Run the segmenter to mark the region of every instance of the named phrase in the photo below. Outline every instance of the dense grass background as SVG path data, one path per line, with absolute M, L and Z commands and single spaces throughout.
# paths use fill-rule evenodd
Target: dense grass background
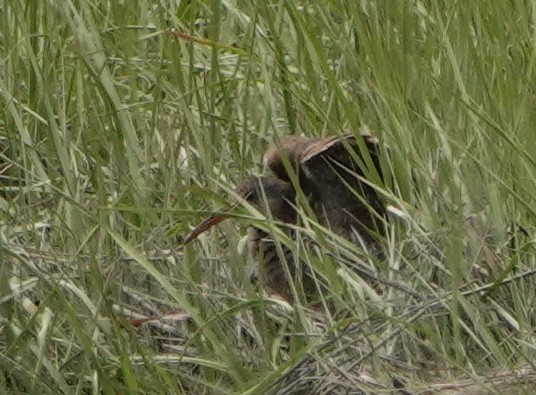
M 536 338 L 535 246 L 536 186 L 535 2 L 527 1 L 279 1 L 31 1 L 2 1 L 0 12 L 0 393 L 265 393 L 270 389 L 291 394 L 309 384 L 304 393 L 384 393 L 405 385 L 410 393 L 428 390 L 448 391 L 436 383 L 450 383 L 461 391 L 501 391 L 509 381 L 535 380 Z M 310 223 L 306 227 L 319 246 L 313 254 L 303 243 L 285 241 L 329 286 L 336 309 L 313 311 L 299 302 L 293 308 L 252 288 L 247 279 L 246 259 L 236 251 L 239 240 L 249 222 L 265 223 L 254 213 L 226 223 L 185 249 L 175 240 L 210 211 L 225 206 L 228 189 L 248 174 L 261 172 L 262 152 L 275 137 L 296 134 L 322 136 L 358 130 L 366 124 L 390 149 L 384 160 L 391 173 L 382 189 L 387 203 L 399 205 L 408 214 L 405 220 L 391 218 L 384 262 L 367 262 L 378 277 L 397 283 L 377 292 L 340 263 L 360 252 Z

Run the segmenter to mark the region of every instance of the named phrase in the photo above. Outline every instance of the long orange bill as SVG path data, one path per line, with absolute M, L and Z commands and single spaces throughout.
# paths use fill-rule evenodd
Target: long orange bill
M 218 224 L 229 217 L 226 215 L 221 214 L 217 214 L 213 215 L 206 219 L 194 228 L 190 234 L 184 239 L 184 244 L 187 244 L 198 237 L 198 236 L 206 231 L 215 225 Z

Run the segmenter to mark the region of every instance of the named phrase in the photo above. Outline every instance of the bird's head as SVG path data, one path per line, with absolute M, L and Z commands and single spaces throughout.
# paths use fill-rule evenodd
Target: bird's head
M 239 184 L 234 191 L 237 195 L 253 206 L 262 213 L 268 216 L 268 211 L 274 219 L 280 222 L 287 223 L 294 223 L 296 220 L 296 213 L 294 205 L 295 193 L 290 183 L 272 176 L 255 176 L 247 179 Z M 230 216 L 222 213 L 212 215 L 196 226 L 192 232 L 185 238 L 184 243 L 187 244 L 212 227 L 218 224 Z M 239 206 L 237 202 L 233 207 Z

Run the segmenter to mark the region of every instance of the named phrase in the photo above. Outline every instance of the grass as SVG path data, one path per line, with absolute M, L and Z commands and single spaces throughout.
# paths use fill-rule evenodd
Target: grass
M 464 2 L 417 1 L 285 1 L 260 2 L 201 1 L 175 2 L 31 1 L 0 4 L 0 256 L 0 393 L 201 393 L 230 394 L 295 393 L 301 387 L 305 393 L 395 393 L 400 385 L 410 393 L 460 391 L 530 393 L 535 381 L 536 333 L 535 255 L 536 187 L 535 4 L 524 0 Z M 261 172 L 261 156 L 268 143 L 287 135 L 325 136 L 358 129 L 366 124 L 390 149 L 383 161 L 390 174 L 382 189 L 387 203 L 399 205 L 407 214 L 406 220 L 391 218 L 385 244 L 386 260 L 367 264 L 381 282 L 381 293 L 343 264 L 361 252 L 310 221 L 304 224 L 318 247 L 290 241 L 255 213 L 247 211 L 187 247 L 175 241 L 208 213 L 226 206 L 228 189 L 249 174 Z M 254 289 L 247 278 L 246 259 L 236 251 L 243 231 L 252 222 L 274 231 L 327 285 L 338 314 L 329 309 L 311 310 L 301 302 L 291 306 Z

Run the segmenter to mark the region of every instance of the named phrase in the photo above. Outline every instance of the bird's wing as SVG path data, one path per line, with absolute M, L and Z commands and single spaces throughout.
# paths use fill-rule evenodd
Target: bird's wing
M 300 161 L 300 165 L 306 174 L 316 174 L 326 168 L 326 166 L 331 168 L 330 164 L 337 162 L 351 169 L 355 170 L 358 174 L 363 175 L 363 170 L 361 169 L 364 164 L 363 157 L 360 152 L 358 141 L 353 133 L 348 133 L 341 136 L 331 137 L 317 141 L 311 143 L 302 153 Z M 367 133 L 361 133 L 361 137 L 370 155 L 374 165 L 381 176 L 379 160 L 377 151 L 379 144 L 378 139 Z M 359 159 L 357 163 L 355 159 Z

